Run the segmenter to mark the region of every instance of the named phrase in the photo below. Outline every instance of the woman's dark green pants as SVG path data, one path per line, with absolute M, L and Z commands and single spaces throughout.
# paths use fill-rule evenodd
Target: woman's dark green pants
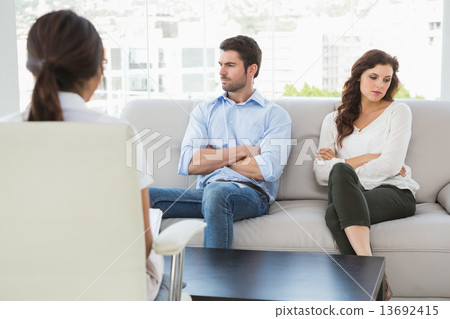
M 344 231 L 346 227 L 354 225 L 370 226 L 370 225 L 386 221 L 408 217 L 414 215 L 416 207 L 415 197 L 409 189 L 400 189 L 395 186 L 385 184 L 370 190 L 365 190 L 361 184 L 355 171 L 349 164 L 343 163 L 338 163 L 333 166 L 329 176 L 328 189 L 328 206 L 325 217 L 326 223 L 342 254 L 355 254 L 353 249 Z

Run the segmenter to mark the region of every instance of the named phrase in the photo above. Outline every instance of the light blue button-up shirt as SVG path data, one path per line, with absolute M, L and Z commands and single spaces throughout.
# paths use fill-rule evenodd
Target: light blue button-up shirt
M 279 185 L 279 179 L 287 162 L 290 151 L 291 127 L 291 120 L 289 114 L 281 107 L 265 99 L 256 89 L 252 96 L 245 102 L 237 104 L 227 97 L 227 93 L 210 102 L 201 103 L 191 112 L 189 124 L 182 143 L 178 174 L 188 175 L 188 167 L 195 152 L 209 145 L 216 149 L 224 149 L 244 144 L 259 145 L 262 153 L 254 157 L 265 181 L 257 181 L 250 179 L 227 167 L 222 167 L 207 175 L 199 175 L 197 182 L 197 188 L 202 188 L 208 183 L 220 179 L 234 181 L 241 181 L 250 182 L 263 188 L 270 197 L 271 203 L 275 200 Z

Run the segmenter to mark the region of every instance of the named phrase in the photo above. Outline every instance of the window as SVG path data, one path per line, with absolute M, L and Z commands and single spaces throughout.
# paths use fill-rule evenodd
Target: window
M 132 69 L 146 69 L 147 67 L 147 48 L 130 48 L 129 59 L 129 68 Z M 150 67 L 151 69 L 151 65 L 150 63 Z
M 182 48 L 182 56 L 183 62 L 182 64 L 184 68 L 203 67 L 204 59 L 203 52 L 203 48 Z M 210 67 L 214 67 L 214 48 L 207 48 L 206 53 L 205 66 Z
M 184 74 L 183 77 L 183 92 L 185 93 L 200 92 L 203 90 L 203 74 Z
M 111 69 L 114 70 L 121 70 L 122 68 L 122 61 L 121 50 L 118 48 L 112 48 L 111 51 L 111 59 L 110 57 L 111 65 Z
M 130 76 L 129 81 L 129 87 L 130 91 L 147 91 L 147 77 L 146 77 L 143 75 L 133 75 L 135 76 Z
M 120 77 L 113 77 L 112 80 L 112 90 L 114 91 L 121 90 L 122 88 L 122 78 Z
M 243 1 L 221 0 L 165 0 L 131 0 L 125 8 L 121 0 L 62 0 L 56 1 L 16 0 L 18 49 L 20 69 L 19 74 L 22 110 L 27 105 L 33 85 L 33 78 L 26 69 L 26 36 L 30 26 L 37 16 L 54 9 L 70 8 L 92 21 L 102 37 L 109 63 L 105 71 L 105 80 L 96 96 L 96 109 L 101 109 L 113 115 L 118 115 L 126 102 L 134 98 L 212 98 L 221 94 L 217 63 L 220 53 L 219 46 L 221 41 L 228 37 L 244 34 L 254 37 L 263 51 L 262 67 L 254 85 L 268 98 L 280 98 L 285 92 L 287 86 L 292 85 L 300 91 L 305 84 L 329 91 L 340 90 L 349 75 L 351 66 L 362 53 L 373 48 L 378 48 L 398 57 L 400 65 L 399 78 L 411 96 L 423 96 L 430 99 L 440 98 L 443 0 L 382 0 L 374 1 L 352 0 L 251 0 Z M 426 64 L 416 62 L 426 56 Z M 426 74 L 428 78 L 424 79 L 419 74 Z
M 166 66 L 165 60 L 164 57 L 164 49 L 162 49 L 160 48 L 158 52 L 158 67 L 161 68 L 165 68 Z

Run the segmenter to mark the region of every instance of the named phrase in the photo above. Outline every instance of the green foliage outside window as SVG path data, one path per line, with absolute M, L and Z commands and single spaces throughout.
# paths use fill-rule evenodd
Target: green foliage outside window
M 342 93 L 336 90 L 332 91 L 325 89 L 320 89 L 314 86 L 309 86 L 306 82 L 301 90 L 297 90 L 293 85 L 287 84 L 285 85 L 284 90 L 285 91 L 284 96 L 295 96 L 316 97 L 340 97 Z M 400 89 L 395 96 L 396 99 L 424 99 L 424 97 L 419 95 L 415 95 L 415 97 L 412 97 L 409 91 L 402 85 Z
M 314 86 L 310 86 L 306 83 L 305 83 L 302 89 L 299 91 L 292 85 L 287 84 L 284 89 L 285 91 L 284 96 L 300 96 L 321 97 L 339 97 L 341 96 L 341 92 L 337 91 L 338 90 L 330 91 L 326 89 L 320 89 Z
M 422 96 L 417 95 L 414 97 L 412 97 L 409 91 L 403 86 L 401 86 L 400 90 L 396 93 L 395 98 L 398 99 L 424 99 L 424 97 Z

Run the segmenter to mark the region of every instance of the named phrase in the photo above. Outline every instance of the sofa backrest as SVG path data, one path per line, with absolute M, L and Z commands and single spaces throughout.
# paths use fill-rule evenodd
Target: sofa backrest
M 145 130 L 151 130 L 150 135 L 154 132 L 162 134 L 148 143 L 152 145 L 144 144 L 144 147 L 147 151 L 148 172 L 154 177 L 154 184 L 151 186 L 166 186 L 191 188 L 195 188 L 196 175 L 187 177 L 177 174 L 182 140 L 189 121 L 189 115 L 196 105 L 202 101 L 196 100 L 145 99 L 147 100 L 135 100 L 128 103 L 122 112 L 121 117 L 129 122 L 139 132 L 145 133 Z M 171 139 L 157 147 L 154 146 L 162 143 L 165 137 Z M 154 147 L 150 155 L 148 149 Z
M 447 146 L 450 135 L 450 102 L 422 100 L 399 100 L 408 104 L 411 108 L 413 116 L 412 136 L 405 164 L 411 166 L 413 177 L 421 186 L 416 197 L 418 202 L 435 202 L 438 193 L 444 186 L 450 182 L 450 166 L 445 164 L 450 155 L 450 150 Z M 280 187 L 277 200 L 313 199 L 327 199 L 326 187 L 322 187 L 317 184 L 312 168 L 314 155 L 317 149 L 322 121 L 326 115 L 336 109 L 339 103 L 339 98 L 288 97 L 274 101 L 287 110 L 292 118 L 292 139 L 297 140 L 297 145 L 293 145 L 287 166 L 280 181 Z M 189 114 L 200 101 L 186 100 L 136 100 L 127 104 L 121 116 L 128 120 L 139 131 L 148 129 L 162 133 L 152 145 L 153 149 L 149 164 L 153 170 L 156 186 L 195 187 L 195 176 L 186 177 L 177 175 L 177 170 L 181 143 L 189 118 Z M 165 136 L 169 136 L 171 140 L 155 148 L 156 142 Z
M 313 162 L 319 141 L 319 137 L 323 118 L 337 107 L 338 100 L 334 98 L 314 98 L 293 97 L 289 98 L 283 98 L 274 102 L 286 109 L 290 115 L 292 120 L 292 139 L 297 141 L 297 145 L 292 146 L 288 164 L 285 168 L 280 183 L 280 188 L 277 197 L 280 200 L 309 199 L 327 199 L 326 187 L 319 186 L 315 178 L 313 170 Z
M 412 100 L 401 100 L 409 105 L 412 111 L 413 122 L 412 127 L 412 135 L 407 155 L 406 162 L 412 169 L 412 177 L 420 184 L 420 189 L 416 195 L 417 202 L 435 202 L 439 191 L 450 182 L 450 166 L 448 162 L 450 158 L 450 101 Z

